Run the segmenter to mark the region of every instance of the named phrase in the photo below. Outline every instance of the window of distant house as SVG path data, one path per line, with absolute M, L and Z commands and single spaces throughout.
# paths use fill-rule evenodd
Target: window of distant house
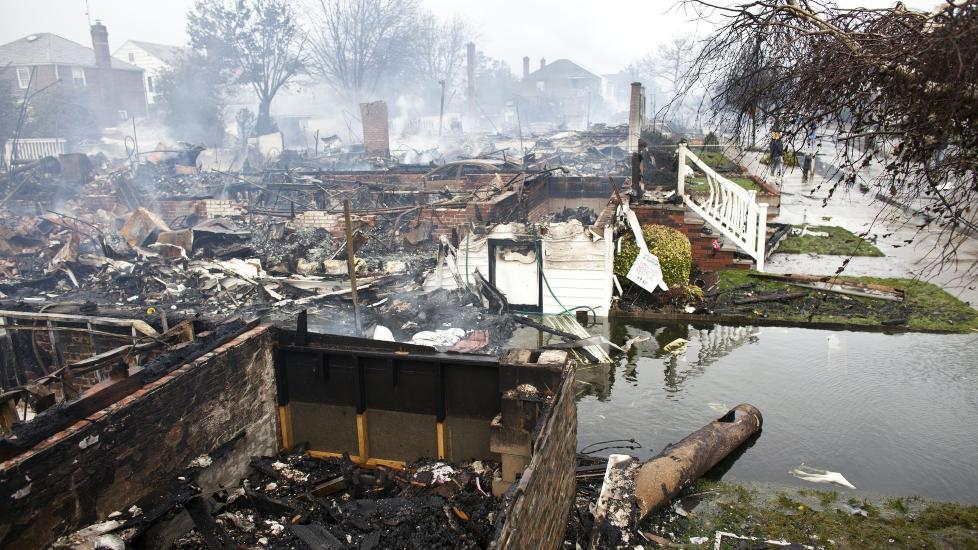
M 21 89 L 26 89 L 30 85 L 31 77 L 31 68 L 27 67 L 18 67 L 17 72 L 18 84 Z
M 135 61 L 135 57 L 134 53 L 130 52 L 129 54 L 128 52 L 128 59 L 130 63 L 134 63 Z
M 72 67 L 72 80 L 74 85 L 78 87 L 86 87 L 86 80 L 84 68 L 80 67 Z
M 536 90 L 539 92 L 544 92 L 545 90 L 545 83 L 542 81 L 538 81 L 536 84 Z
M 147 85 L 147 89 L 150 93 L 154 92 L 153 84 L 153 80 L 151 76 L 147 76 L 146 79 Z

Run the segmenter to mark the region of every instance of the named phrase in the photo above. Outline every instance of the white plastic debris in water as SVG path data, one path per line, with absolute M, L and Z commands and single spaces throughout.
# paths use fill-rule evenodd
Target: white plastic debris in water
M 284 531 L 285 527 L 281 524 L 276 521 L 270 520 L 266 520 L 265 522 L 270 528 L 271 534 L 277 535 Z
M 465 330 L 458 328 L 450 328 L 441 330 L 429 331 L 422 331 L 413 335 L 411 342 L 412 344 L 423 345 L 438 347 L 451 347 L 466 336 Z
M 129 513 L 134 517 L 141 515 L 143 513 L 142 509 L 135 505 L 132 505 L 128 510 Z
M 269 482 L 265 487 L 265 492 L 270 492 L 274 491 L 278 487 L 276 482 Z
M 809 467 L 803 463 L 799 467 L 792 470 L 789 473 L 794 476 L 805 481 L 816 483 L 831 483 L 852 489 L 856 489 L 841 473 Z
M 626 340 L 621 349 L 625 352 L 629 351 L 634 345 L 643 342 L 651 340 L 651 337 L 647 335 L 639 335 L 634 337 L 633 337 Z
M 99 437 L 96 433 L 85 438 L 78 443 L 79 449 L 85 449 L 90 446 L 95 444 L 99 441 Z
M 697 536 L 699 537 L 690 537 L 690 543 L 694 545 L 701 545 L 709 541 L 709 537 L 701 536 Z
M 213 461 L 212 458 L 205 454 L 201 455 L 192 461 L 189 465 L 190 468 L 194 467 L 205 468 L 211 465 Z

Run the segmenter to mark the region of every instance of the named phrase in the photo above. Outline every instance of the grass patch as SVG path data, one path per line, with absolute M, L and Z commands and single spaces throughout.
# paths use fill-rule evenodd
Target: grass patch
M 690 493 L 707 491 L 709 496 L 684 518 L 658 518 L 653 523 L 664 521 L 655 531 L 672 534 L 676 542 L 684 542 L 695 536 L 707 536 L 712 541 L 717 530 L 766 539 L 783 539 L 790 542 L 822 547 L 853 549 L 890 547 L 897 548 L 974 548 L 978 542 L 978 507 L 949 503 L 924 503 L 918 515 L 902 513 L 880 513 L 880 507 L 866 500 L 852 499 L 852 503 L 867 511 L 870 517 L 854 516 L 844 510 L 842 503 L 828 502 L 832 492 L 827 492 L 822 501 L 825 510 L 818 511 L 802 503 L 812 496 L 812 491 L 787 489 L 770 495 L 739 488 L 738 484 L 700 480 L 690 489 Z M 724 548 L 738 548 L 738 541 L 724 539 Z
M 687 192 L 692 193 L 709 193 L 709 185 L 704 177 L 696 177 L 687 181 L 685 187 Z M 724 176 L 741 187 L 749 191 L 754 190 L 759 192 L 763 190 L 758 184 L 748 177 L 734 176 Z
M 718 171 L 736 171 L 740 168 L 734 162 L 721 152 L 715 151 L 704 151 L 700 152 L 695 152 L 696 156 L 711 168 Z
M 843 228 L 835 226 L 810 226 L 809 230 L 828 233 L 828 237 L 802 236 L 790 235 L 781 242 L 776 252 L 790 254 L 815 253 L 813 254 L 882 257 L 885 256 L 879 249 L 869 242 Z
M 744 314 L 761 316 L 768 319 L 800 322 L 845 323 L 855 325 L 878 325 L 885 320 L 906 319 L 905 327 L 912 330 L 944 332 L 970 333 L 978 329 L 978 311 L 933 284 L 917 280 L 842 276 L 838 280 L 891 286 L 904 292 L 904 302 L 894 302 L 870 298 L 847 296 L 796 287 L 780 282 L 751 277 L 749 271 L 728 270 L 719 272 L 718 301 L 744 296 L 747 291 L 753 295 L 780 292 L 808 292 L 808 297 L 783 303 L 775 302 L 752 305 Z M 748 290 L 724 292 L 747 285 L 754 285 Z M 713 303 L 715 309 L 723 303 Z

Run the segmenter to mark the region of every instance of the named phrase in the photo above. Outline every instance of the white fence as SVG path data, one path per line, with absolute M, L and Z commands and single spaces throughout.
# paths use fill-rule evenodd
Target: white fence
M 764 271 L 767 219 L 767 204 L 757 202 L 756 191 L 749 191 L 717 173 L 688 149 L 684 143 L 679 145 L 678 179 L 677 192 L 692 211 L 702 217 L 710 225 L 741 249 L 755 259 L 757 271 Z M 685 187 L 686 176 L 693 168 L 687 165 L 687 159 L 704 174 L 708 188 L 706 193 L 687 194 Z
M 12 166 L 13 162 L 20 162 L 37 160 L 47 156 L 57 156 L 65 152 L 65 139 L 45 138 L 39 139 L 10 139 L 5 141 L 4 148 L 3 163 L 8 166 Z

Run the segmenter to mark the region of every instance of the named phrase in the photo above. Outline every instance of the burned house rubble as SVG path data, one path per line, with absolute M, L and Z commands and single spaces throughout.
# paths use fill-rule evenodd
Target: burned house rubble
M 608 365 L 622 348 L 582 326 L 621 307 L 622 283 L 614 272 L 623 239 L 635 234 L 637 223 L 670 223 L 683 214 L 672 189 L 631 185 L 626 128 L 598 128 L 533 137 L 520 156 L 503 135 L 479 138 L 486 153 L 427 165 L 401 165 L 392 149 L 377 163 L 367 153 L 329 152 L 274 153 L 282 139 L 258 138 L 243 151 L 210 150 L 172 142 L 124 159 L 74 153 L 23 162 L 0 177 L 0 369 L 2 420 L 0 496 L 18 505 L 0 511 L 0 544 L 4 547 L 131 548 L 516 548 L 561 546 L 575 493 L 576 439 L 575 370 L 578 365 Z M 560 339 L 536 350 L 513 346 L 511 337 L 523 326 Z M 715 269 L 735 262 L 734 252 L 697 245 L 693 255 Z M 716 239 L 686 219 L 694 245 Z

